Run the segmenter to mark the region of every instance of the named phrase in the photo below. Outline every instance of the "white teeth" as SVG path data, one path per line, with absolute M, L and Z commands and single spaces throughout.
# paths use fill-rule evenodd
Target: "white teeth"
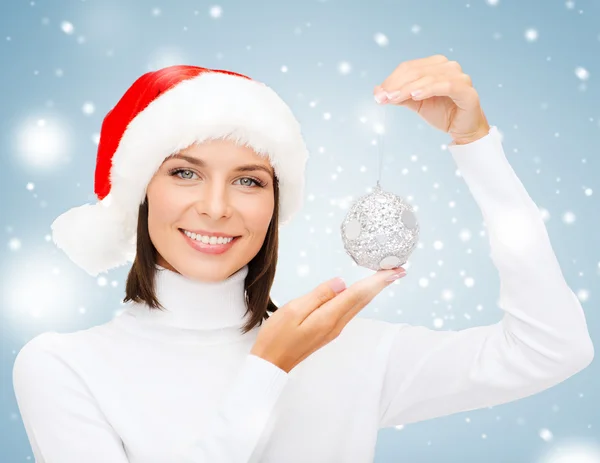
M 184 233 L 189 237 L 195 240 L 200 241 L 206 244 L 212 244 L 210 245 L 219 244 L 225 244 L 231 242 L 234 238 L 217 237 L 213 236 L 208 236 L 198 235 L 194 233 L 184 230 Z

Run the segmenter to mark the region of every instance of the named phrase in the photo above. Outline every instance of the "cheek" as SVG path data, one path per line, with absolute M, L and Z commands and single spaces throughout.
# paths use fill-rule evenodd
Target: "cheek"
M 254 201 L 250 202 L 240 209 L 244 219 L 244 221 L 248 227 L 256 231 L 262 231 L 267 232 L 269 224 L 273 215 L 274 202 L 272 198 L 259 201 Z
M 157 183 L 151 188 L 149 187 L 147 192 L 149 205 L 148 214 L 148 225 L 151 232 L 170 227 L 173 223 L 177 221 L 184 209 L 183 203 L 184 199 L 181 195 L 176 194 L 176 190 L 168 186 Z

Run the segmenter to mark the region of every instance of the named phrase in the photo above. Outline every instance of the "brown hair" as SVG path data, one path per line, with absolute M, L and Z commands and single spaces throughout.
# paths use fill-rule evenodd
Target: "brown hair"
M 274 211 L 263 245 L 257 254 L 248 264 L 249 268 L 244 284 L 246 304 L 251 316 L 242 328 L 242 334 L 245 334 L 256 326 L 262 324 L 262 320 L 270 318 L 266 311 L 275 312 L 278 308 L 271 299 L 270 292 L 275 277 L 278 254 L 279 204 L 279 186 L 277 177 L 274 176 Z M 152 310 L 160 310 L 165 308 L 159 302 L 155 293 L 154 277 L 157 270 L 155 266 L 157 259 L 158 253 L 150 238 L 148 227 L 148 203 L 147 196 L 139 207 L 137 231 L 136 256 L 127 277 L 126 286 L 126 295 L 123 302 L 133 301 L 147 304 Z

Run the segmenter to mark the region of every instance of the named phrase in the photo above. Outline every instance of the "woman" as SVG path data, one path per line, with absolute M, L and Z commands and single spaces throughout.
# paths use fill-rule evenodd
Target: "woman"
M 457 63 L 437 55 L 401 64 L 375 91 L 377 102 L 408 107 L 454 139 L 448 147 L 485 218 L 493 259 L 501 278 L 500 305 L 506 314 L 500 323 L 457 331 L 439 331 L 354 316 L 385 287 L 404 274 L 403 269 L 382 270 L 346 288 L 341 279 L 333 279 L 278 309 L 269 297 L 276 269 L 279 227 L 300 208 L 307 152 L 292 112 L 271 89 L 240 74 L 180 65 L 145 74 L 137 80 L 103 121 L 94 186 L 100 203 L 72 209 L 53 223 L 54 239 L 73 261 L 93 275 L 134 260 L 127 279 L 125 311 L 108 323 L 73 333 L 44 332 L 23 346 L 14 365 L 14 384 L 20 411 L 37 463 L 218 462 L 369 462 L 373 459 L 378 429 L 509 402 L 554 386 L 589 365 L 594 353 L 581 306 L 563 278 L 538 210 L 505 158 L 498 130 L 488 125 L 471 82 Z

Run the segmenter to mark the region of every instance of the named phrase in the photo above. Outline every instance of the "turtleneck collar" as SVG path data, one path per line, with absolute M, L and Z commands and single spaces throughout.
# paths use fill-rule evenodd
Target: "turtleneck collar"
M 158 309 L 150 309 L 146 304 L 130 301 L 122 314 L 116 318 L 117 322 L 144 334 L 178 341 L 221 340 L 225 338 L 241 338 L 241 328 L 250 317 L 250 313 L 246 314 L 247 308 L 245 297 L 244 283 L 249 269 L 247 264 L 225 280 L 217 282 L 207 282 L 192 279 L 156 264 L 155 293 L 164 310 Z

